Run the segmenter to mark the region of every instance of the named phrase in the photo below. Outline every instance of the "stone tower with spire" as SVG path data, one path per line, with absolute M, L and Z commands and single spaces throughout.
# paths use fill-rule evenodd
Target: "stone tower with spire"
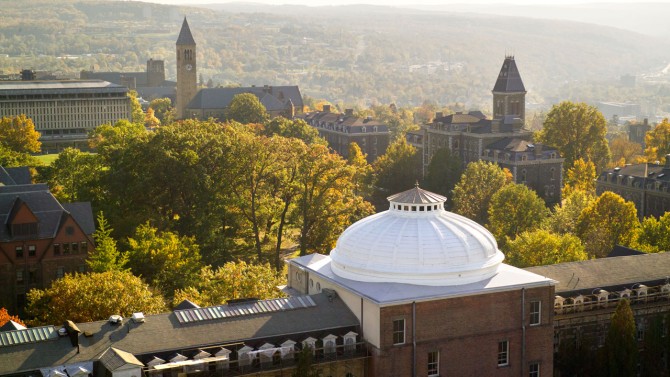
M 176 100 L 177 119 L 182 119 L 188 116 L 185 111 L 188 104 L 197 93 L 196 44 L 192 35 L 186 18 L 185 17 L 176 44 L 176 61 L 177 77 Z
M 513 56 L 506 56 L 496 82 L 492 91 L 493 97 L 493 119 L 501 119 L 510 116 L 514 118 L 520 118 L 523 122 L 525 119 L 525 99 L 526 91 L 522 80 Z

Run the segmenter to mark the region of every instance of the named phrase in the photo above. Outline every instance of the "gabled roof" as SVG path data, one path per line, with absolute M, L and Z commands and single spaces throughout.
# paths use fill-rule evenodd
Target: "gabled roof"
M 100 358 L 100 360 L 103 364 L 108 370 L 113 371 L 118 369 L 128 364 L 133 365 L 140 366 L 144 366 L 135 356 L 130 353 L 111 347 L 104 352 Z
M 21 167 L 16 167 L 4 168 L 4 169 L 16 184 L 21 185 L 28 184 L 32 184 L 32 178 L 30 170 L 26 165 Z
M 226 109 L 236 94 L 250 93 L 256 95 L 265 107 L 267 111 L 280 111 L 289 107 L 289 102 L 302 112 L 303 104 L 302 97 L 298 86 L 254 86 L 250 87 L 224 88 L 209 88 L 201 89 L 189 103 L 186 109 Z
M 492 92 L 526 92 L 525 88 L 513 56 L 507 56 L 504 61 L 498 77 Z
M 63 208 L 70 214 L 83 230 L 85 234 L 90 235 L 95 232 L 95 226 L 92 209 L 90 202 L 77 202 L 73 203 L 66 203 L 62 204 Z
M 0 327 L 0 332 L 6 331 L 23 330 L 28 329 L 24 326 L 12 320 L 8 320 L 4 325 Z
M 185 17 L 178 37 L 176 43 L 176 45 L 195 45 L 196 43 L 191 33 L 186 17 Z

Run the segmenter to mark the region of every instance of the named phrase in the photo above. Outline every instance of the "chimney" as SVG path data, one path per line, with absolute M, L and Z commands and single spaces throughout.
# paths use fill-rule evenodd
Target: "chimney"
M 534 144 L 534 152 L 536 157 L 540 157 L 542 154 L 542 144 Z
M 666 154 L 665 159 L 665 163 L 663 171 L 664 170 L 670 170 L 670 154 Z
M 331 109 L 331 106 L 329 105 L 323 105 L 323 112 L 327 112 L 329 113 Z
M 350 109 L 345 109 L 345 115 L 348 116 L 353 116 L 353 109 L 349 108 Z
M 79 341 L 78 337 L 81 332 L 73 321 L 68 320 L 64 323 L 63 327 L 65 328 L 69 338 L 73 347 L 77 347 L 79 354 Z

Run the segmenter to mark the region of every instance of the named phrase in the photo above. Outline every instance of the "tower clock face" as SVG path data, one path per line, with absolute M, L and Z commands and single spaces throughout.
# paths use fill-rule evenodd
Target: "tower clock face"
M 191 64 L 188 64 L 185 66 L 186 70 L 191 71 L 193 67 Z

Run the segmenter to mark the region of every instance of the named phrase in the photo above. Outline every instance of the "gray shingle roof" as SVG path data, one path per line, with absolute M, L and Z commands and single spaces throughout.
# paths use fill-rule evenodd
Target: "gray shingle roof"
M 525 88 L 513 56 L 507 56 L 505 59 L 492 92 L 526 92 Z
M 194 39 L 191 33 L 186 17 L 185 17 L 178 37 L 176 43 L 176 45 L 194 45 L 196 44 Z
M 62 204 L 65 210 L 69 212 L 82 229 L 86 235 L 91 235 L 95 230 L 95 224 L 94 220 L 91 206 L 90 202 L 76 202 L 74 203 L 66 203 Z
M 20 185 L 31 184 L 32 182 L 32 176 L 30 170 L 26 165 L 21 167 L 16 167 L 4 168 L 5 172 L 6 171 L 16 184 Z
M 350 329 L 359 326 L 357 318 L 338 297 L 330 299 L 323 293 L 310 296 L 315 302 L 316 306 L 292 310 L 181 324 L 173 312 L 151 315 L 147 315 L 145 323 L 138 324 L 126 319 L 122 325 L 113 325 L 105 321 L 76 324 L 82 332 L 92 334 L 92 336 L 79 335 L 80 353 L 71 345 L 68 337 L 28 344 L 5 347 L 0 354 L 0 375 L 23 371 L 35 370 L 42 367 L 72 363 L 97 359 L 110 347 L 122 350 L 134 355 L 140 360 L 149 359 L 156 354 L 180 352 L 189 349 L 199 349 L 243 342 L 254 345 L 265 338 L 293 338 L 298 342 L 306 333 L 319 334 L 325 331 L 334 332 L 338 329 Z
M 119 368 L 129 364 L 133 365 L 144 366 L 135 356 L 130 353 L 111 347 L 104 352 L 100 358 L 100 360 L 103 364 L 108 370 L 113 371 Z
M 201 89 L 190 102 L 187 107 L 189 109 L 223 109 L 227 108 L 235 95 L 245 93 L 251 93 L 257 96 L 265 106 L 268 111 L 284 110 L 288 106 L 289 100 L 298 109 L 302 109 L 303 105 L 302 97 L 298 86 L 268 86 L 260 87 L 254 86 L 252 87 L 222 88 L 211 88 Z
M 586 289 L 601 288 L 612 286 L 632 285 L 632 284 L 666 279 L 670 274 L 670 253 L 657 253 L 655 254 L 648 254 L 607 258 L 526 268 L 525 270 L 550 278 L 557 281 L 556 293 L 577 291 Z

